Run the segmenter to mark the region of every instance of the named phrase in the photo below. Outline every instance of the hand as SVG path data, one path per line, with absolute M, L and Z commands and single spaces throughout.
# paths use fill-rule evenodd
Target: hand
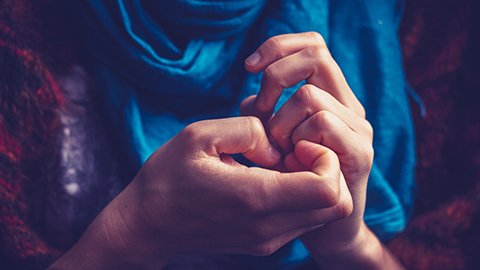
M 115 258 L 119 264 L 127 264 L 136 266 L 157 265 L 179 255 L 192 254 L 242 254 L 269 255 L 289 241 L 305 233 L 316 229 L 324 223 L 346 216 L 351 208 L 351 198 L 340 172 L 340 166 L 335 154 L 326 148 L 315 145 L 316 151 L 312 152 L 310 143 L 298 143 L 296 149 L 302 158 L 298 161 L 312 167 L 312 172 L 281 173 L 261 168 L 249 168 L 235 162 L 229 155 L 240 153 L 255 163 L 270 167 L 279 161 L 280 155 L 271 147 L 261 123 L 256 117 L 238 117 L 227 119 L 203 121 L 192 124 L 154 153 L 126 189 L 107 206 L 92 224 L 76 247 L 77 254 L 92 248 L 91 242 L 98 238 L 109 256 L 100 256 Z M 103 269 L 108 268 L 104 262 Z
M 286 154 L 285 167 L 291 171 L 313 170 L 310 166 L 305 167 L 301 162 L 302 156 L 296 151 L 292 152 L 292 148 L 304 140 L 323 146 L 334 151 L 338 157 L 354 203 L 353 214 L 348 217 L 331 223 L 301 238 L 313 253 L 332 253 L 339 252 L 356 242 L 363 225 L 363 216 L 365 205 L 367 180 L 373 162 L 372 129 L 365 117 L 365 111 L 349 87 L 339 67 L 331 56 L 325 43 L 318 33 L 303 33 L 277 36 L 268 40 L 257 49 L 254 55 L 246 60 L 246 69 L 252 72 L 264 71 L 261 88 L 257 97 L 251 96 L 242 103 L 242 114 L 260 116 L 268 129 L 272 138 Z M 272 118 L 273 108 L 283 89 L 297 84 L 305 79 L 307 84 L 301 87 L 280 109 Z M 315 173 L 321 174 L 321 170 Z

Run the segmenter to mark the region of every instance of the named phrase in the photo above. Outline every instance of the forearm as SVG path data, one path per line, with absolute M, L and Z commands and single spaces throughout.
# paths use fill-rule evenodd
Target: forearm
M 123 263 L 116 260 L 114 254 L 111 253 L 101 240 L 102 237 L 98 235 L 100 233 L 93 231 L 85 233 L 90 235 L 85 235 L 68 251 L 52 265 L 48 268 L 49 270 L 66 269 L 78 270 L 95 269 L 123 269 Z
M 147 265 L 154 265 L 156 269 L 162 269 L 166 264 L 166 262 L 156 257 L 154 262 L 144 261 L 134 256 L 135 250 L 138 251 L 144 249 L 139 244 L 134 242 L 127 245 L 124 240 L 127 234 L 123 216 L 127 215 L 126 211 L 131 211 L 132 206 L 125 203 L 131 201 L 128 197 L 132 191 L 127 189 L 123 192 L 108 205 L 95 219 L 90 225 L 76 244 L 52 265 L 48 268 L 49 270 L 66 269 L 78 270 L 91 269 L 100 269 L 104 270 L 115 269 L 148 269 Z
M 323 269 L 393 269 L 404 269 L 402 265 L 397 260 L 379 240 L 368 228 L 364 223 L 356 239 L 341 249 L 331 253 L 317 253 L 312 250 L 312 255 L 317 264 Z
M 78 242 L 58 260 L 48 268 L 49 270 L 64 269 L 108 269 L 113 269 L 117 268 L 122 269 L 122 262 L 115 259 L 116 255 L 109 249 L 106 239 L 107 237 L 100 221 L 101 217 L 98 217 L 89 227 Z
M 76 245 L 60 258 L 47 269 L 50 270 L 55 270 L 66 269 L 75 270 L 98 269 L 106 270 L 113 269 L 146 269 L 146 267 L 142 267 L 136 264 L 127 263 L 124 261 L 104 251 L 101 246 L 86 242 L 84 243 L 80 242 Z M 161 269 L 167 264 L 159 262 L 156 265 L 155 269 Z

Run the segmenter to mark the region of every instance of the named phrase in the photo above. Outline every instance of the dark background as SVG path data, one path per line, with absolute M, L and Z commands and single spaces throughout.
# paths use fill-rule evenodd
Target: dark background
M 406 230 L 387 245 L 408 269 L 480 269 L 480 94 L 480 0 L 407 0 L 400 34 L 404 56 L 406 74 L 412 88 L 418 95 L 422 103 L 412 100 L 417 140 L 418 162 L 416 171 L 418 187 L 415 212 Z M 64 67 L 75 62 L 82 62 L 77 57 L 75 35 L 68 29 L 70 19 L 65 11 L 67 1 L 50 0 L 27 1 L 23 0 L 0 0 L 0 40 L 13 41 L 14 45 L 26 46 L 40 56 L 43 64 L 55 74 L 62 75 Z M 41 148 L 35 148 L 40 154 Z

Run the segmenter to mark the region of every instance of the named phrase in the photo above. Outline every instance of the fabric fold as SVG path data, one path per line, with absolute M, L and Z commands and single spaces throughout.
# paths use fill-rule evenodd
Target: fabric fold
M 401 0 L 385 0 L 362 1 L 358 0 L 330 1 L 326 0 L 230 1 L 172 0 L 146 4 L 139 0 L 120 0 L 108 2 L 90 0 L 75 4 L 80 30 L 86 41 L 86 54 L 112 121 L 139 167 L 154 151 L 188 124 L 195 121 L 237 115 L 240 100 L 259 91 L 261 74 L 247 74 L 243 67 L 243 59 L 268 38 L 280 34 L 313 31 L 321 33 L 355 93 L 366 108 L 368 118 L 374 129 L 374 147 L 376 155 L 369 181 L 365 220 L 381 239 L 388 240 L 404 228 L 412 209 L 413 201 L 415 154 L 413 128 L 407 94 L 397 30 L 403 4 Z M 253 265 L 261 265 L 261 269 L 291 269 L 309 259 L 308 251 L 298 240 L 271 256 L 259 258 L 249 257 Z M 299 86 L 284 91 L 277 107 L 281 106 Z

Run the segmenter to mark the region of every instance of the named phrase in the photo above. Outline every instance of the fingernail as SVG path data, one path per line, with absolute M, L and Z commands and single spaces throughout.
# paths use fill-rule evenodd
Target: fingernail
M 281 157 L 281 153 L 271 145 L 269 147 L 269 152 L 272 157 L 276 160 L 280 159 Z
M 245 63 L 250 66 L 254 66 L 258 64 L 260 61 L 261 57 L 259 53 L 258 52 L 254 52 L 254 53 L 247 58 L 246 57 Z

